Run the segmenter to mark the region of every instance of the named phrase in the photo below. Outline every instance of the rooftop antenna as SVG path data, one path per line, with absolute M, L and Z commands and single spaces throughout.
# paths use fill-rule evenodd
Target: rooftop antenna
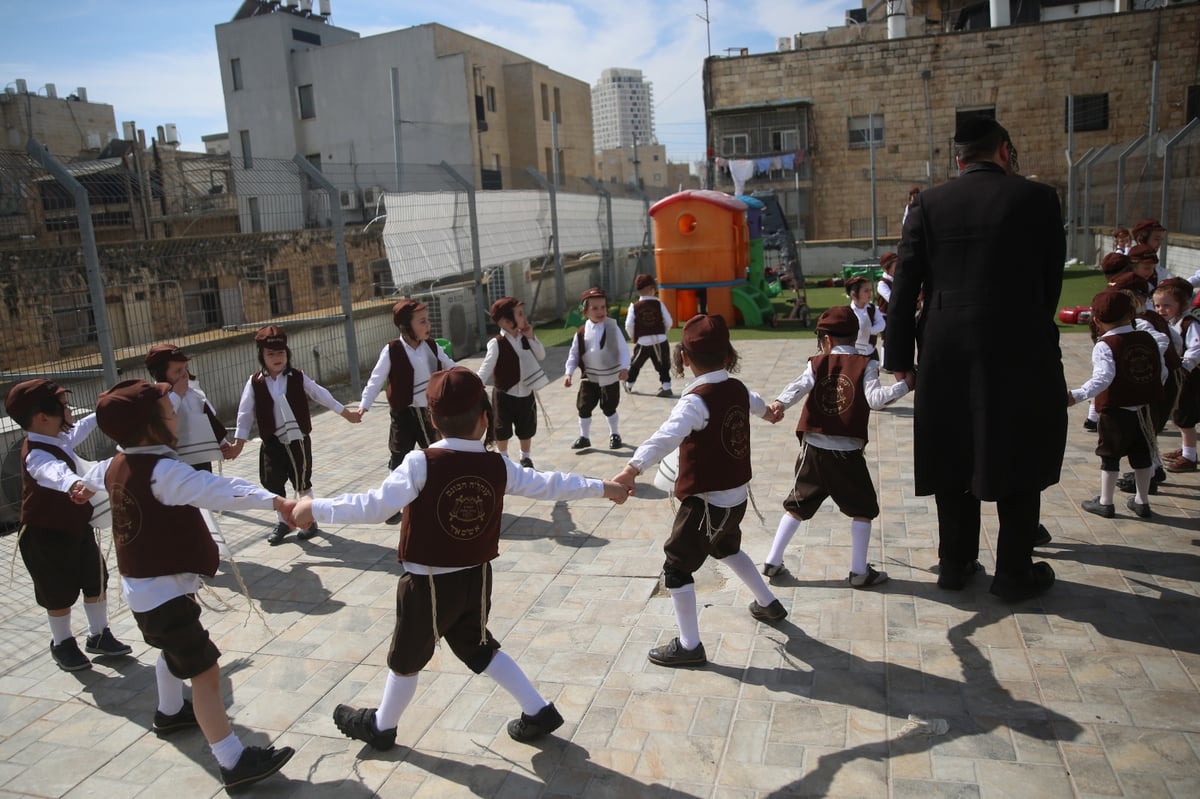
M 709 0 L 704 0 L 705 12 L 703 16 L 699 14 L 695 15 L 706 23 L 707 46 L 708 50 L 708 57 L 712 57 L 711 38 L 711 26 L 709 14 Z

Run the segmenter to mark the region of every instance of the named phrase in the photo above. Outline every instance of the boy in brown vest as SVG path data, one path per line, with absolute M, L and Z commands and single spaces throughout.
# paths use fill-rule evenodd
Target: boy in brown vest
M 805 372 L 782 391 L 769 408 L 777 417 L 801 399 L 808 397 L 795 431 L 802 447 L 796 463 L 793 489 L 783 504 L 785 510 L 762 573 L 770 578 L 785 572 L 782 555 L 803 521 L 812 518 L 826 498 L 831 496 L 843 514 L 851 517 L 852 558 L 847 583 L 857 589 L 881 584 L 888 579 L 886 572 L 877 571 L 866 561 L 873 519 L 879 515 L 878 500 L 863 451 L 866 444 L 870 411 L 879 409 L 907 394 L 915 382 L 915 374 L 885 389 L 879 382 L 879 362 L 857 351 L 854 344 L 859 332 L 859 322 L 851 307 L 841 306 L 828 309 L 818 319 L 816 330 L 820 354 L 809 359 Z
M 564 721 L 555 707 L 541 696 L 487 628 L 487 613 L 491 606 L 492 574 L 490 562 L 497 557 L 504 494 L 547 500 L 567 500 L 602 496 L 621 504 L 629 494 L 621 485 L 562 473 L 544 473 L 520 467 L 501 454 L 486 451 L 491 442 L 491 412 L 482 381 L 470 370 L 459 367 L 434 373 L 427 391 L 433 424 L 445 437 L 428 448 L 412 451 L 375 491 L 326 499 L 301 498 L 294 511 L 297 523 L 318 519 L 326 523 L 378 523 L 404 507 L 398 557 L 405 567 L 397 588 L 397 617 L 388 658 L 389 670 L 379 708 L 335 707 L 334 722 L 342 733 L 382 751 L 394 747 L 399 720 L 416 693 L 419 672 L 429 661 L 440 638 L 473 673 L 490 676 L 521 704 L 521 716 L 509 722 L 507 732 L 515 741 L 534 741 L 557 729 Z
M 312 460 L 310 399 L 330 409 L 352 423 L 361 422 L 361 414 L 346 408 L 326 389 L 291 365 L 286 332 L 271 324 L 259 330 L 255 337 L 261 370 L 252 375 L 245 385 L 239 404 L 234 445 L 229 457 L 238 457 L 248 439 L 251 426 L 255 422 L 262 442 L 259 453 L 260 480 L 266 489 L 279 496 L 285 496 L 288 481 L 300 495 L 311 495 Z M 267 540 L 272 547 L 281 544 L 292 528 L 281 513 L 276 526 Z M 320 529 L 313 525 L 300 531 L 296 537 L 305 541 L 318 534 Z
M 65 671 L 77 671 L 91 668 L 91 661 L 79 650 L 71 628 L 71 609 L 82 592 L 89 629 L 84 649 L 97 655 L 128 655 L 132 648 L 114 638 L 108 627 L 106 595 L 109 574 L 90 525 L 94 506 L 88 501 L 92 495 L 78 476 L 82 466 L 73 452 L 97 427 L 94 413 L 75 423 L 66 395 L 70 392 L 50 380 L 41 378 L 17 383 L 6 396 L 7 414 L 28 433 L 21 445 L 21 502 L 18 547 L 33 582 L 36 603 L 46 610 L 52 637 L 50 652 L 56 664 Z
M 876 344 L 878 336 L 884 330 L 886 323 L 885 315 L 872 303 L 873 291 L 869 279 L 862 276 L 856 276 L 847 280 L 843 286 L 850 301 L 849 305 L 859 322 L 860 328 L 856 342 L 856 347 L 859 353 L 872 356 L 878 359 Z
M 593 287 L 582 293 L 581 300 L 585 320 L 573 338 L 565 366 L 564 387 L 571 387 L 574 370 L 579 369 L 582 376 L 575 404 L 579 415 L 580 436 L 571 444 L 572 449 L 591 448 L 590 435 L 592 413 L 598 404 L 608 423 L 610 434 L 609 445 L 612 450 L 622 447 L 617 410 L 620 399 L 619 383 L 629 377 L 630 356 L 625 338 L 616 322 L 608 317 L 607 297 L 601 288 Z
M 228 431 L 217 417 L 214 409 L 187 366 L 191 359 L 175 344 L 158 344 L 151 347 L 145 358 L 145 364 L 153 382 L 169 383 L 172 387 L 171 398 L 176 410 L 180 426 L 178 453 L 181 460 L 197 469 L 211 472 L 213 460 L 224 460 L 233 447 L 227 440 Z
M 1195 472 L 1197 468 L 1197 437 L 1196 426 L 1200 421 L 1200 361 L 1200 311 L 1192 305 L 1191 294 L 1176 282 L 1169 280 L 1163 284 L 1173 287 L 1173 297 L 1178 305 L 1177 317 L 1171 322 L 1179 332 L 1183 352 L 1181 360 L 1181 391 L 1171 420 L 1180 428 L 1181 444 L 1180 449 L 1163 454 L 1165 470 L 1175 473 Z
M 178 419 L 168 396 L 170 385 L 127 379 L 98 397 L 96 414 L 101 429 L 122 447 L 115 456 L 88 471 L 88 486 L 107 488 L 112 506 L 113 536 L 124 596 L 147 644 L 161 650 L 155 669 L 159 699 L 152 726 L 160 736 L 199 726 L 219 764 L 223 787 L 231 790 L 260 780 L 278 771 L 294 754 L 292 747 L 244 747 L 230 725 L 221 697 L 219 661 L 220 653 L 200 621 L 200 606 L 195 597 L 202 575 L 212 576 L 218 567 L 218 551 L 198 508 L 229 510 L 273 509 L 286 515 L 290 502 L 243 479 L 222 477 L 194 469 L 176 458 Z M 183 680 L 192 681 L 192 702 L 183 699 Z
M 751 476 L 750 415 L 778 421 L 760 397 L 729 375 L 737 366 L 737 354 L 731 345 L 723 317 L 699 315 L 685 323 L 675 371 L 680 374 L 685 364 L 695 375 L 661 427 L 641 445 L 615 480 L 633 491 L 636 477 L 678 447 L 679 463 L 673 494 L 681 503 L 670 535 L 665 545 L 664 583 L 671 597 L 679 632 L 668 644 L 651 649 L 647 657 L 654 664 L 671 667 L 704 665 L 708 660 L 699 634 L 697 603 L 693 575 L 710 555 L 731 569 L 755 596 L 748 609 L 757 621 L 780 621 L 788 613 L 762 580 L 751 558 L 741 550 L 741 521 L 745 513 Z
M 1148 495 L 1152 472 L 1153 427 L 1149 410 L 1151 404 L 1161 399 L 1163 364 L 1158 347 L 1149 333 L 1133 329 L 1134 303 L 1125 292 L 1109 289 L 1096 295 L 1092 302 L 1092 317 L 1099 334 L 1092 355 L 1092 377 L 1079 388 L 1068 392 L 1067 405 L 1095 397 L 1100 415 L 1096 453 L 1101 459 L 1100 496 L 1080 503 L 1083 510 L 1107 518 L 1115 517 L 1114 497 L 1120 459 L 1125 456 L 1133 469 L 1136 491 L 1126 505 L 1140 518 L 1151 517 Z
M 500 327 L 500 332 L 488 342 L 485 356 L 477 374 L 485 385 L 493 385 L 492 401 L 497 450 L 507 456 L 509 441 L 515 432 L 520 444 L 520 466 L 532 469 L 531 441 L 537 430 L 536 391 L 548 384 L 549 380 L 539 363 L 545 358 L 545 348 L 537 338 L 525 314 L 523 303 L 511 297 L 502 297 L 494 302 L 490 310 L 491 319 Z
M 656 396 L 662 398 L 671 398 L 670 355 L 666 332 L 673 326 L 673 320 L 664 303 L 654 295 L 657 285 L 654 277 L 648 274 L 637 274 L 634 284 L 639 296 L 628 308 L 625 323 L 626 332 L 635 345 L 632 361 L 625 384 L 625 390 L 630 393 L 640 371 L 647 359 L 651 361 L 659 376 L 661 387 Z

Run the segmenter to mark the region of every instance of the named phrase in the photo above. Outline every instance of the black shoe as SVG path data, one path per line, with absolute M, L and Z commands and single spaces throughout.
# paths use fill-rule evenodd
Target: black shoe
M 788 614 L 786 610 L 777 598 L 765 607 L 760 605 L 753 599 L 749 606 L 749 613 L 757 620 L 767 622 L 779 621 L 785 618 Z
M 1030 569 L 1022 573 L 997 572 L 988 591 L 1007 602 L 1015 602 L 1036 597 L 1048 590 L 1055 581 L 1055 574 L 1049 563 L 1039 562 L 1033 564 Z
M 403 515 L 403 511 L 401 510 L 390 516 L 384 522 L 389 525 L 396 525 L 400 523 Z
M 1166 472 L 1162 466 L 1158 466 L 1151 478 L 1151 485 L 1154 486 L 1161 483 L 1165 483 L 1167 479 Z
M 84 655 L 79 649 L 75 640 L 72 636 L 55 645 L 52 641 L 50 649 L 52 657 L 61 670 L 71 672 L 84 670 L 92 668 L 91 660 Z
M 1037 532 L 1033 541 L 1033 547 L 1039 547 L 1044 546 L 1052 542 L 1052 536 L 1042 524 L 1039 524 Z
M 287 524 L 281 521 L 276 526 L 273 532 L 267 538 L 267 542 L 272 546 L 276 546 L 282 543 L 291 530 Z
M 623 385 L 626 393 L 631 394 L 633 393 L 633 381 L 625 381 Z
M 220 768 L 223 784 L 227 791 L 251 784 L 272 775 L 291 759 L 296 751 L 291 747 L 283 747 L 279 749 L 252 746 L 244 748 L 238 763 L 231 769 Z
M 622 440 L 620 436 L 616 434 L 612 434 L 610 437 L 609 442 L 610 449 L 618 449 L 622 447 Z
M 1133 473 L 1131 472 L 1123 475 L 1117 480 L 1116 487 L 1123 493 L 1132 494 L 1136 493 L 1136 482 Z M 1158 487 L 1160 482 L 1152 478 L 1148 490 L 1148 494 L 1159 494 Z
M 861 574 L 850 572 L 847 579 L 848 584 L 852 587 L 857 588 L 864 588 L 879 585 L 885 582 L 889 579 L 887 573 L 878 571 L 868 564 L 867 571 Z
M 777 576 L 781 576 L 789 573 L 784 563 L 776 564 L 765 563 L 762 572 L 762 574 L 768 578 L 768 580 Z
M 315 521 L 311 526 L 306 529 L 297 532 L 297 538 L 300 540 L 308 540 L 314 537 L 320 533 L 320 529 Z
M 673 393 L 670 388 L 666 388 L 659 391 L 656 395 L 656 397 L 661 398 L 670 398 L 675 397 Z
M 109 628 L 105 627 L 101 634 L 88 636 L 85 641 L 85 650 L 90 653 L 108 656 L 121 656 L 131 654 L 132 650 L 131 646 L 120 642 L 113 636 Z
M 1130 497 L 1127 501 L 1126 506 L 1137 516 L 1144 519 L 1151 518 L 1152 514 L 1149 503 L 1138 503 L 1135 497 Z
M 174 714 L 168 715 L 156 710 L 153 719 L 152 728 L 155 733 L 161 736 L 170 734 L 181 730 L 198 727 L 198 724 L 191 701 L 185 699 L 181 710 Z
M 1105 504 L 1101 502 L 1099 496 L 1091 500 L 1085 500 L 1081 503 L 1081 507 L 1084 511 L 1106 518 L 1115 518 L 1115 504 Z
M 677 636 L 666 645 L 654 648 L 648 654 L 648 659 L 655 664 L 669 667 L 690 666 L 700 666 L 707 663 L 706 655 L 702 642 L 693 649 L 689 650 L 683 648 Z
M 1098 428 L 1098 422 L 1088 419 L 1084 419 L 1083 426 L 1086 431 L 1091 432 L 1097 432 Z
M 591 447 L 591 443 L 589 438 L 582 436 L 580 436 L 572 443 L 571 448 L 577 450 Z
M 939 575 L 937 579 L 938 587 L 947 590 L 963 590 L 976 573 L 984 572 L 982 565 L 976 560 L 965 563 L 946 560 L 939 560 Z
M 564 722 L 562 717 L 551 702 L 533 716 L 522 713 L 520 717 L 509 722 L 507 726 L 507 732 L 512 739 L 521 742 L 530 742 L 544 737 L 560 727 Z
M 355 708 L 340 704 L 335 707 L 333 718 L 337 729 L 349 738 L 362 741 L 379 751 L 390 750 L 395 744 L 397 729 L 395 728 L 385 731 L 378 730 L 375 724 L 376 708 Z
M 523 468 L 534 468 L 534 465 L 532 459 L 528 457 L 520 458 L 519 465 Z

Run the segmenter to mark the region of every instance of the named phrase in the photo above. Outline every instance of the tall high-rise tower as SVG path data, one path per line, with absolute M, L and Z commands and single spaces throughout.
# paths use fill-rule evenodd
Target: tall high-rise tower
M 638 144 L 657 144 L 654 128 L 652 96 L 652 84 L 644 80 L 641 70 L 633 69 L 611 68 L 603 70 L 599 80 L 592 89 L 592 100 L 594 139 L 594 148 L 598 151 L 622 147 L 632 147 L 636 138 Z

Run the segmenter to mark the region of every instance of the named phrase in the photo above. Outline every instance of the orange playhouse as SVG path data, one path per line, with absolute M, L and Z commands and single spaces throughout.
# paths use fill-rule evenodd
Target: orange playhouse
M 745 284 L 749 259 L 749 231 L 746 215 L 747 205 L 726 193 L 709 190 L 686 190 L 666 197 L 648 209 L 653 222 L 657 276 L 661 299 L 679 326 L 700 312 L 700 290 L 706 294 L 706 313 L 721 315 L 731 328 L 737 323 L 732 292 L 734 288 Z

